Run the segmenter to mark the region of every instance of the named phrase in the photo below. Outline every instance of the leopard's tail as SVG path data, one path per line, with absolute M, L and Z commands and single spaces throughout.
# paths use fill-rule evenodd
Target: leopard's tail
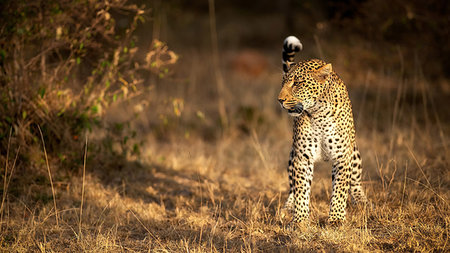
M 284 40 L 283 47 L 282 56 L 283 70 L 285 74 L 289 71 L 290 67 L 294 62 L 295 53 L 300 51 L 303 47 L 300 41 L 297 37 L 293 36 L 289 36 Z

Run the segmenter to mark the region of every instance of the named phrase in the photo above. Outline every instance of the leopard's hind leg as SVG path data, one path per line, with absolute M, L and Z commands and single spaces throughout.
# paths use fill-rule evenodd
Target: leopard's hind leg
M 362 204 L 366 204 L 368 201 L 366 196 L 362 188 L 361 182 L 362 172 L 362 161 L 358 147 L 357 147 L 355 143 L 354 149 L 352 154 L 351 169 L 352 170 L 350 188 L 350 192 L 352 199 L 352 203 L 355 204 L 361 203 Z

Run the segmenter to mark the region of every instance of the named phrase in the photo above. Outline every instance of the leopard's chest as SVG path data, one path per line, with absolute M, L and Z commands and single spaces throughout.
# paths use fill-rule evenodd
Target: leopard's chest
M 317 147 L 314 151 L 313 156 L 314 162 L 323 161 L 328 161 L 330 156 L 330 155 L 327 148 L 326 147 L 326 138 L 327 134 L 325 134 L 331 130 L 329 130 L 322 126 L 317 126 L 313 125 L 312 128 L 312 133 L 314 137 L 317 141 Z
M 332 150 L 329 145 L 329 139 L 338 134 L 336 131 L 336 125 L 333 120 L 325 117 L 305 117 L 304 120 L 298 122 L 297 131 L 294 130 L 295 135 L 294 137 L 294 141 L 300 152 L 305 151 L 311 155 L 311 161 L 315 162 L 322 161 L 328 161 L 333 155 L 331 152 Z

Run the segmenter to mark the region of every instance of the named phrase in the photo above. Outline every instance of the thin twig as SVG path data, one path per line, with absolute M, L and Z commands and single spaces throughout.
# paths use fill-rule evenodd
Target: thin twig
M 269 167 L 266 160 L 264 155 L 263 152 L 260 142 L 259 142 L 257 134 L 255 130 L 253 128 L 252 130 L 252 137 L 253 145 L 255 150 L 258 154 L 263 164 L 263 165 L 267 171 L 269 171 Z
M 217 89 L 218 95 L 218 106 L 221 123 L 223 128 L 226 129 L 228 126 L 228 118 L 226 112 L 225 104 L 223 98 L 225 90 L 223 77 L 220 69 L 219 62 L 218 43 L 216 23 L 215 10 L 215 0 L 208 0 L 209 6 L 210 28 L 212 48 L 213 50 L 212 55 L 216 80 Z
M 442 126 L 441 121 L 436 109 L 435 100 L 432 94 L 429 90 L 429 89 L 425 87 L 425 85 L 423 85 L 424 87 L 424 91 L 426 94 L 424 95 L 428 95 L 432 111 L 435 118 L 438 129 L 439 135 L 441 139 L 442 145 L 445 151 L 445 155 L 448 155 L 449 153 L 448 147 L 446 139 Z M 422 81 L 425 82 L 425 80 Z
M 389 190 L 390 188 L 390 187 L 394 179 L 397 169 L 397 165 L 395 161 L 396 160 L 392 161 L 394 164 L 394 170 L 391 176 L 391 180 L 390 178 L 389 183 L 387 187 Z
M 148 233 L 160 246 L 160 247 L 164 248 L 164 245 L 162 245 L 159 239 L 160 238 L 158 238 L 154 235 L 153 234 L 143 223 L 131 209 L 129 209 L 127 210 L 133 214 L 133 215 L 142 226 Z
M 16 152 L 16 157 L 15 155 L 14 161 L 11 167 L 11 171 L 10 169 L 8 180 L 6 184 L 6 188 L 4 190 L 4 199 L 2 199 L 2 208 L 1 206 L 2 217 L 3 219 L 3 204 L 7 197 L 7 193 L 11 180 L 18 157 L 18 154 L 19 156 L 21 146 L 19 146 Z M 3 220 L 2 218 L 2 223 L 0 224 L 3 224 Z M 6 177 L 6 174 L 5 175 Z
M 394 132 L 396 128 L 396 124 L 398 120 L 399 116 L 399 113 L 398 113 L 400 105 L 401 97 L 403 89 L 404 82 L 403 79 L 402 79 L 399 84 L 397 90 L 397 94 L 394 106 L 394 108 L 392 116 L 391 135 L 389 148 L 388 157 L 391 157 L 393 152 L 395 141 L 395 134 Z
M 313 34 L 315 35 L 313 36 L 316 44 L 320 59 L 325 60 L 324 58 L 324 54 L 322 48 L 318 37 L 317 34 Z
M 400 211 L 402 211 L 404 200 L 406 185 L 407 174 L 408 164 L 406 160 L 405 168 L 405 172 L 403 186 L 402 196 L 401 200 Z
M 407 148 L 411 156 L 420 170 L 427 183 L 430 186 L 428 187 L 432 187 L 430 182 L 424 172 L 421 165 L 420 164 L 417 159 L 415 155 L 409 146 L 410 145 L 406 145 Z
M 428 189 L 443 201 L 444 204 L 449 205 L 447 200 L 435 191 L 432 187 L 425 184 L 413 178 L 408 177 L 405 179 L 407 179 L 416 183 L 423 186 Z
M 59 224 L 59 220 L 56 202 L 56 196 L 54 186 L 53 184 L 51 171 L 49 165 L 48 158 L 46 150 L 45 143 L 41 129 L 39 125 L 37 125 L 38 129 L 39 130 L 42 142 L 46 164 L 48 172 L 50 182 L 52 191 L 54 206 L 55 212 L 55 216 L 57 227 Z
M 11 137 L 12 131 L 12 126 L 10 129 L 10 134 L 9 134 L 7 151 L 5 163 L 5 173 L 4 178 L 3 193 L 2 200 L 0 208 L 0 225 L 3 224 L 3 210 L 4 202 L 6 198 L 7 184 L 7 174 L 8 168 L 9 154 Z M 1 226 L 0 228 L 1 230 Z
M 428 185 L 424 184 L 417 180 L 411 178 L 407 178 L 418 183 L 424 186 L 430 190 L 437 196 L 443 200 L 443 202 L 447 204 L 448 206 L 448 202 L 434 190 L 430 182 L 424 172 L 415 155 L 408 145 L 407 144 L 407 148 L 410 153 L 410 154 L 421 172 L 426 181 Z
M 82 187 L 81 200 L 80 209 L 79 228 L 79 236 L 82 236 L 82 222 L 83 206 L 84 200 L 85 182 L 85 174 L 86 166 L 88 142 L 88 135 L 86 135 L 85 145 L 84 156 L 83 168 L 82 181 Z
M 366 75 L 365 81 L 364 88 L 361 100 L 359 104 L 359 107 L 356 122 L 356 126 L 359 126 L 361 121 L 362 116 L 364 111 L 363 110 L 365 107 L 366 102 L 367 98 L 367 94 L 370 82 L 371 72 L 370 70 L 369 70 Z

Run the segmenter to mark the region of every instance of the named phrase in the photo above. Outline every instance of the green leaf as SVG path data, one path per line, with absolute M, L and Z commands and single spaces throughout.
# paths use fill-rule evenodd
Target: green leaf
M 24 120 L 27 116 L 27 112 L 26 111 L 22 111 L 22 117 Z
M 105 60 L 106 61 L 102 61 L 101 66 L 103 67 L 110 66 L 111 63 L 110 62 Z
M 133 147 L 133 153 L 139 155 L 140 153 L 140 149 L 138 144 L 134 144 Z
M 114 125 L 115 129 L 115 130 L 120 131 L 122 131 L 124 127 L 125 126 L 121 123 L 117 123 Z
M 1 49 L 0 50 L 0 57 L 2 61 L 6 58 L 7 54 L 5 50 Z
M 98 105 L 95 105 L 91 107 L 91 111 L 94 113 L 98 113 L 99 110 Z
M 57 113 L 58 118 L 59 117 L 64 114 L 65 110 L 66 109 L 63 109 Z
M 41 98 L 43 98 L 45 94 L 46 90 L 43 86 L 42 88 L 40 88 L 38 92 Z
M 81 58 L 79 57 L 76 58 L 76 63 L 79 64 L 81 63 Z
M 90 123 L 88 121 L 87 123 L 86 121 L 85 126 L 89 131 L 90 132 L 92 132 L 92 127 Z
M 56 154 L 58 155 L 58 157 L 60 160 L 62 162 L 66 160 L 66 156 L 61 153 Z

